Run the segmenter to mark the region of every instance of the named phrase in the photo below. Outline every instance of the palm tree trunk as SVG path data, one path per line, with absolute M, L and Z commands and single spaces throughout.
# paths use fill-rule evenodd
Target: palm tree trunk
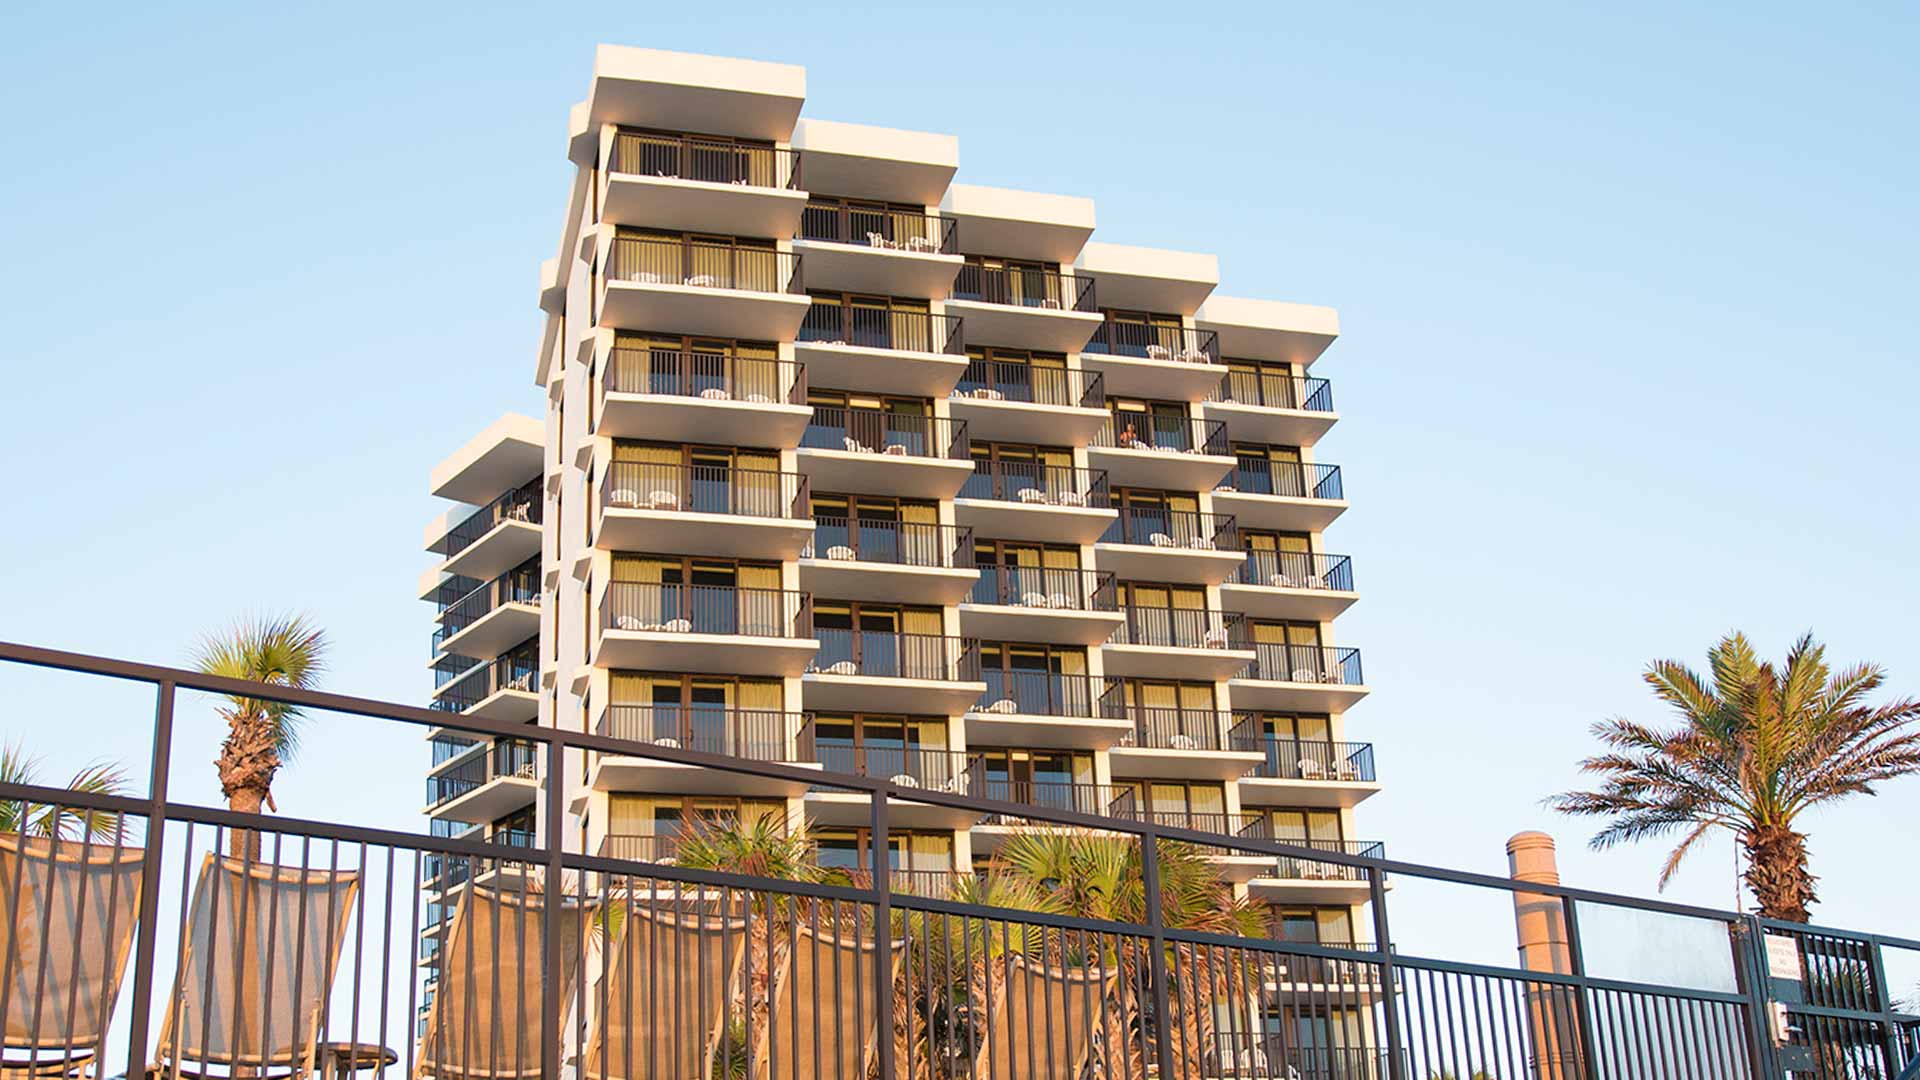
M 223 742 L 215 765 L 230 809 L 241 813 L 260 814 L 263 806 L 271 804 L 271 783 L 280 764 L 273 730 L 263 717 L 256 714 L 239 718 L 229 717 L 229 734 Z M 252 830 L 236 830 L 230 835 L 230 853 L 235 858 L 258 860 L 261 854 L 260 835 Z
M 1760 906 L 1760 913 L 1767 918 L 1804 923 L 1810 920 L 1809 907 L 1815 901 L 1814 876 L 1808 871 L 1805 837 L 1792 829 L 1768 824 L 1746 832 L 1742 839 L 1749 858 L 1745 879 Z
M 229 834 L 229 853 L 232 858 L 257 863 L 261 856 L 261 842 L 259 833 L 253 830 L 234 829 Z M 235 789 L 228 797 L 229 810 L 239 813 L 257 814 L 261 812 L 265 794 L 257 789 Z

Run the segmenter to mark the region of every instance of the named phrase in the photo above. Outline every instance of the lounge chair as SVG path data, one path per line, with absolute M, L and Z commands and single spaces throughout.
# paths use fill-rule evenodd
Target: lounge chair
M 598 986 L 588 991 L 587 1005 L 597 1019 L 578 1068 L 588 1080 L 645 1080 L 649 1079 L 702 1080 L 710 1075 L 715 1044 L 720 1037 L 748 938 L 748 920 L 694 911 L 678 912 L 635 903 L 624 906 L 624 920 L 607 920 L 620 927 L 617 939 L 605 947 L 608 971 Z
M 413 1076 L 450 1080 L 530 1080 L 541 1077 L 542 1059 L 541 1032 L 544 968 L 542 938 L 546 909 L 546 895 L 530 891 L 501 891 L 468 883 L 461 887 L 458 904 L 441 950 L 438 985 L 422 1032 Z M 562 970 L 561 991 L 571 1000 L 585 931 L 586 909 L 563 901 L 559 947 Z
M 206 855 L 192 895 L 180 959 L 149 1075 L 171 1080 L 217 1074 L 304 1078 L 324 1065 L 317 1045 L 341 950 L 361 884 L 358 872 L 301 869 Z
M 1003 987 L 991 1006 L 986 1042 L 973 1074 L 998 1080 L 1076 1080 L 1081 1074 L 1093 1049 L 1095 1024 L 1106 1023 L 1110 1039 L 1118 1035 L 1115 1021 L 1103 1021 L 1109 996 L 1119 977 L 1119 969 L 1063 969 L 1029 961 L 1019 954 L 1007 961 Z
M 790 952 L 773 982 L 767 1027 L 771 1030 L 760 1034 L 763 1045 L 754 1062 L 753 1080 L 864 1080 L 876 1053 L 877 1008 L 872 975 L 877 942 L 871 938 L 841 937 L 831 929 L 799 925 L 792 931 Z M 894 942 L 889 987 L 898 976 L 907 943 L 901 939 Z M 776 931 L 776 939 L 788 936 Z
M 102 1046 L 124 973 L 136 921 L 144 851 L 100 842 L 61 841 L 0 835 L 0 903 L 10 907 L 10 917 L 0 923 L 0 955 L 6 963 L 0 995 L 7 1000 L 0 1074 L 12 1078 L 65 1076 L 89 1063 Z

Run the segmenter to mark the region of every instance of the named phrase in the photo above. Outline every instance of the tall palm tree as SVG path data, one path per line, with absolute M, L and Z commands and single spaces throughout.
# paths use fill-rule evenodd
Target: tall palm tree
M 206 635 L 193 652 L 194 664 L 205 674 L 304 689 L 313 687 L 324 668 L 328 644 L 323 630 L 301 614 L 241 618 L 224 632 Z M 304 711 L 288 704 L 235 695 L 218 709 L 230 727 L 215 764 L 229 809 L 247 814 L 276 809 L 271 790 L 277 771 L 298 752 Z M 235 830 L 229 843 L 233 856 L 259 858 L 259 835 L 251 830 Z
M 125 834 L 121 815 L 89 809 L 48 805 L 39 807 L 20 801 L 0 801 L 0 833 L 26 836 L 113 841 Z M 118 766 L 96 762 L 82 769 L 66 784 L 67 790 L 98 795 L 122 795 L 126 788 L 125 774 Z M 0 748 L 0 782 L 31 786 L 41 784 L 39 760 L 27 755 L 17 743 Z
M 1746 636 L 1734 632 L 1707 651 L 1711 680 L 1675 661 L 1656 661 L 1643 676 L 1655 695 L 1675 712 L 1680 726 L 1666 729 L 1618 717 L 1593 727 L 1607 750 L 1582 762 L 1582 770 L 1603 778 L 1598 790 L 1566 792 L 1547 801 L 1563 813 L 1612 818 L 1590 841 L 1594 848 L 1686 831 L 1662 867 L 1658 885 L 1663 890 L 1697 840 L 1716 827 L 1732 832 L 1749 857 L 1745 880 L 1765 917 L 1804 923 L 1816 898 L 1804 834 L 1796 826 L 1801 813 L 1851 796 L 1873 794 L 1877 782 L 1920 771 L 1920 700 L 1904 698 L 1873 706 L 1866 701 L 1886 681 L 1882 667 L 1866 663 L 1830 672 L 1822 647 L 1806 634 L 1793 644 L 1781 666 L 1761 661 Z

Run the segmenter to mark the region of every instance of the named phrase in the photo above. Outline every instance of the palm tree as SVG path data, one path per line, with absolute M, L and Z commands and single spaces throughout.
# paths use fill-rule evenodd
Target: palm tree
M 241 618 L 223 633 L 206 635 L 194 651 L 193 660 L 201 673 L 302 689 L 312 688 L 324 668 L 327 643 L 324 631 L 302 614 Z M 234 694 L 218 710 L 230 727 L 215 764 L 230 810 L 257 815 L 264 809 L 277 811 L 271 788 L 278 770 L 298 752 L 303 711 L 296 706 Z M 259 835 L 251 830 L 235 830 L 230 843 L 233 856 L 259 858 Z
M 1711 681 L 1676 661 L 1656 661 L 1643 676 L 1655 695 L 1676 713 L 1681 725 L 1668 730 L 1618 717 L 1592 729 L 1607 750 L 1582 762 L 1583 771 L 1602 777 L 1599 789 L 1554 795 L 1548 804 L 1565 813 L 1612 818 L 1590 843 L 1594 849 L 1686 830 L 1662 868 L 1658 885 L 1663 890 L 1697 840 L 1716 827 L 1732 832 L 1749 857 L 1745 879 L 1765 917 L 1805 923 L 1816 898 L 1804 834 L 1795 827 L 1800 813 L 1854 795 L 1871 795 L 1877 782 L 1920 771 L 1920 700 L 1904 698 L 1873 706 L 1865 701 L 1886 681 L 1882 667 L 1868 663 L 1830 672 L 1822 647 L 1806 634 L 1793 644 L 1781 666 L 1760 661 L 1746 636 L 1734 632 L 1707 651 Z
M 89 809 L 48 805 L 36 810 L 33 805 L 22 801 L 0 801 L 0 834 L 114 841 L 125 834 L 122 815 Z M 70 791 L 96 795 L 122 795 L 126 788 L 125 774 L 118 766 L 96 762 L 82 769 L 65 786 Z M 27 755 L 17 743 L 0 748 L 0 783 L 36 786 L 40 783 L 41 762 Z

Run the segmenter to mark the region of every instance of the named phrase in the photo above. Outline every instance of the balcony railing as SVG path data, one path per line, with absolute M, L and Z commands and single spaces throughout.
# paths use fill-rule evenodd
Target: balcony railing
M 879 409 L 815 406 L 813 416 L 801 440 L 801 448 L 834 450 L 898 457 L 966 459 L 969 452 L 965 421 L 941 417 L 901 414 Z
M 1083 674 L 1013 669 L 985 666 L 981 676 L 988 689 L 968 712 L 983 715 L 1006 714 L 1105 719 L 1125 718 L 1124 690 L 1121 681 Z
M 979 643 L 976 639 L 892 631 L 820 627 L 813 630 L 821 645 L 814 662 L 820 674 L 958 682 L 979 681 L 981 669 Z
M 1011 802 L 1034 807 L 1107 816 L 1135 820 L 1135 793 L 1132 786 L 1045 780 L 1021 780 L 987 777 L 981 783 L 977 796 L 991 800 Z M 1031 819 L 1013 815 L 993 814 L 980 822 L 989 825 L 1011 825 L 1032 824 Z
M 615 240 L 607 273 L 611 281 L 627 283 L 677 285 L 778 294 L 802 292 L 799 255 L 769 248 L 747 247 L 704 242 L 621 236 Z
M 612 351 L 602 379 L 603 392 L 696 398 L 705 400 L 805 404 L 807 398 L 804 365 L 793 362 L 707 351 L 668 350 L 639 347 L 616 347 Z
M 797 338 L 802 343 L 832 344 L 910 352 L 964 355 L 960 317 L 924 312 L 816 300 L 807 312 Z
M 1255 641 L 1252 645 L 1257 657 L 1244 677 L 1268 681 L 1363 686 L 1361 656 L 1358 649 Z
M 1115 321 L 1108 319 L 1098 328 L 1083 351 L 1129 357 L 1203 364 L 1220 364 L 1217 332 L 1210 330 Z
M 1236 569 L 1233 580 L 1238 584 L 1282 588 L 1352 591 L 1354 587 L 1350 558 L 1345 555 L 1309 552 L 1253 550 L 1246 552 L 1246 560 Z
M 478 704 L 494 693 L 504 690 L 514 690 L 531 693 L 538 692 L 539 664 L 536 643 L 530 642 L 484 664 L 485 673 L 477 673 L 472 666 L 462 672 L 457 684 L 435 698 L 431 707 L 441 711 L 460 712 Z
M 1270 838 L 1261 832 L 1264 816 L 1256 813 L 1234 813 L 1176 808 L 1149 808 L 1134 806 L 1126 816 L 1131 820 L 1174 828 L 1184 829 L 1215 834 L 1223 837 Z
M 1239 547 L 1236 521 L 1232 515 L 1213 514 L 1146 507 L 1123 507 L 1101 538 L 1101 542 L 1172 548 L 1231 551 Z
M 795 190 L 800 187 L 800 153 L 790 149 L 736 144 L 728 141 L 648 132 L 621 131 L 616 134 L 609 171 L 618 174 L 681 179 L 711 183 Z
M 801 555 L 805 558 L 937 568 L 966 568 L 972 566 L 974 555 L 972 528 L 946 525 L 866 519 L 816 513 L 814 537 Z
M 1244 617 L 1241 613 L 1191 608 L 1128 605 L 1119 607 L 1124 618 L 1111 639 L 1113 643 L 1164 648 L 1213 649 L 1244 649 L 1249 647 Z
M 1230 370 L 1217 389 L 1209 394 L 1206 400 L 1280 409 L 1321 412 L 1332 412 L 1334 408 L 1329 380 L 1313 377 L 1298 377 L 1260 372 Z
M 915 787 L 966 794 L 974 793 L 970 771 L 978 773 L 978 764 L 961 751 L 915 747 L 858 745 L 842 741 L 816 738 L 816 751 L 819 763 L 826 772 L 887 779 L 903 787 Z
M 483 662 L 475 659 L 454 654 L 435 657 L 432 666 L 437 690 L 463 679 L 476 668 L 482 666 Z M 439 652 L 437 640 L 434 647 L 434 652 Z
M 1121 740 L 1120 746 L 1149 749 L 1253 751 L 1257 749 L 1257 728 L 1244 722 L 1236 723 L 1223 737 L 1222 728 L 1226 718 L 1216 709 L 1209 707 L 1189 707 L 1132 705 L 1127 708 L 1126 715 L 1135 721 L 1135 730 Z
M 1335 500 L 1344 498 L 1339 466 L 1316 463 L 1270 461 L 1241 458 L 1233 472 L 1215 488 L 1247 494 L 1272 495 L 1300 498 Z
M 952 299 L 1023 307 L 1088 312 L 1096 310 L 1094 280 L 1088 276 L 1065 276 L 1055 270 L 988 268 L 969 262 L 961 267 L 952 295 Z
M 596 726 L 596 733 L 628 741 L 729 755 L 750 760 L 777 762 L 807 762 L 813 760 L 812 730 L 808 717 L 802 713 L 712 705 L 614 704 L 609 704 Z
M 689 512 L 759 518 L 806 519 L 810 510 L 807 478 L 803 474 L 713 466 L 615 461 L 608 466 L 599 491 L 606 508 Z
M 950 869 L 906 868 L 892 867 L 889 872 L 891 892 L 933 899 L 944 899 L 951 896 L 956 882 L 960 876 L 958 871 Z
M 799 239 L 832 242 L 926 254 L 957 254 L 957 219 L 936 217 L 922 213 L 887 209 L 873 209 L 815 202 L 807 205 L 802 215 Z
M 1217 1047 L 1212 1064 L 1223 1077 L 1285 1078 L 1289 1080 L 1394 1080 L 1387 1050 L 1358 1047 L 1300 1047 L 1298 1033 L 1216 1034 Z M 1282 959 L 1290 977 L 1295 966 L 1311 966 L 1318 971 L 1328 964 L 1341 964 L 1353 967 L 1365 966 L 1351 961 L 1324 961 L 1314 957 L 1288 956 Z M 1288 979 L 1288 981 L 1353 984 L 1359 979 Z M 1370 966 L 1367 982 L 1377 984 L 1377 972 Z M 1437 1069 L 1434 1076 L 1454 1075 Z
M 1313 858 L 1284 856 L 1276 861 L 1274 877 L 1284 880 L 1366 881 L 1368 871 L 1363 867 L 1321 861 Z M 1384 843 L 1376 841 L 1333 841 L 1277 835 L 1270 838 L 1279 843 L 1320 851 L 1378 859 L 1385 859 Z
M 807 593 L 775 589 L 708 585 L 614 582 L 608 584 L 601 602 L 601 627 L 607 630 L 754 636 L 789 639 L 808 639 L 813 636 L 811 598 Z
M 1036 505 L 1105 509 L 1111 501 L 1108 474 L 1103 470 L 1025 462 L 976 460 L 974 472 L 959 492 L 958 498 L 1013 502 Z
M 1160 416 L 1144 412 L 1116 410 L 1106 424 L 1093 436 L 1090 445 L 1109 448 L 1230 456 L 1226 424 L 1222 421 L 1197 418 Z
M 449 638 L 469 627 L 491 612 L 509 603 L 538 604 L 540 600 L 540 586 L 538 565 L 514 569 L 480 586 L 446 607 L 439 615 L 440 633 Z
M 1321 742 L 1264 735 L 1261 743 L 1265 758 L 1252 775 L 1270 779 L 1295 780 L 1326 780 L 1372 782 L 1376 780 L 1372 743 Z
M 534 743 L 520 740 L 500 740 L 489 749 L 478 753 L 446 770 L 428 777 L 426 783 L 426 800 L 429 808 L 437 807 L 497 779 L 512 777 L 531 779 L 535 778 L 538 748 Z
M 1087 370 L 1044 367 L 1023 363 L 972 359 L 951 397 L 1101 409 L 1105 403 L 1104 377 L 1101 373 Z
M 540 479 L 536 478 L 503 494 L 460 521 L 430 547 L 431 551 L 449 559 L 480 539 L 503 521 L 516 521 L 534 525 L 542 524 L 543 504 Z
M 1112 612 L 1118 610 L 1114 575 L 1110 572 L 1074 568 L 983 564 L 978 566 L 980 576 L 966 601 L 974 604 L 1012 606 L 1038 609 Z

